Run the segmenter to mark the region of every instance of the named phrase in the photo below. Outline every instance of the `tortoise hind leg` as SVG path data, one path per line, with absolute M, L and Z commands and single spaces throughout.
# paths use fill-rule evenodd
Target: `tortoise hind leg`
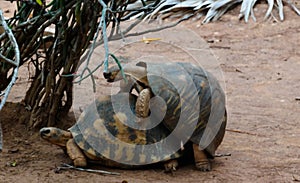
M 165 170 L 165 172 L 171 172 L 171 173 L 175 171 L 176 171 L 177 167 L 178 167 L 178 163 L 177 159 L 172 159 L 168 161 L 167 160 L 164 164 Z
M 73 162 L 75 167 L 85 167 L 87 166 L 87 162 L 85 157 L 84 155 L 78 146 L 75 144 L 74 139 L 70 139 L 70 141 L 69 139 L 66 145 L 67 151 L 67 153 Z
M 210 171 L 211 169 L 211 163 L 208 158 L 204 151 L 199 149 L 199 146 L 197 144 L 193 144 L 193 146 L 194 156 L 196 169 L 197 169 L 201 171 Z

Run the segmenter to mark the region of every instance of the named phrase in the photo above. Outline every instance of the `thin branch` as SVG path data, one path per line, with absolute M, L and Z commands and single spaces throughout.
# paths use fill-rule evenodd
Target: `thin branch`
M 157 32 L 168 28 L 174 27 L 183 21 L 188 19 L 193 15 L 189 15 L 189 16 L 184 17 L 179 20 L 176 22 L 168 24 L 164 26 L 147 30 L 139 32 L 132 33 L 130 34 L 126 34 L 130 31 L 141 22 L 143 21 L 139 20 L 130 25 L 123 33 L 123 34 L 125 38 L 129 37 L 138 36 L 149 33 L 153 32 Z M 110 39 L 110 41 L 115 40 L 119 40 L 121 37 L 119 33 L 118 35 L 114 36 Z
M 255 136 L 263 136 L 263 135 L 252 133 L 244 131 L 233 129 L 226 129 L 226 131 L 237 133 L 250 135 Z
M 18 66 L 16 62 L 6 57 L 1 54 L 0 55 L 0 59 L 1 59 L 13 65 L 14 66 Z
M 6 34 L 7 34 L 12 45 L 14 49 L 15 53 L 15 62 L 14 62 L 16 67 L 15 67 L 13 71 L 13 75 L 11 80 L 6 89 L 3 98 L 0 103 L 0 110 L 2 109 L 7 99 L 8 95 L 9 94 L 12 87 L 16 81 L 18 73 L 19 66 L 20 60 L 20 53 L 18 45 L 16 40 L 11 30 L 8 26 L 3 15 L 2 11 L 0 9 L 0 20 L 4 29 Z
M 60 166 L 62 167 L 57 167 L 55 171 L 58 172 L 61 170 L 65 170 L 72 169 L 80 171 L 90 172 L 93 173 L 97 173 L 109 175 L 120 175 L 120 173 L 115 172 L 111 172 L 102 170 L 88 169 L 75 167 L 71 165 L 64 163 Z
M 86 70 L 87 71 L 90 69 L 88 68 L 90 61 L 91 57 L 95 48 L 95 44 L 97 39 L 99 35 L 100 29 L 102 28 L 103 20 L 104 18 L 105 20 L 105 12 L 103 7 L 101 19 L 99 24 L 97 28 L 97 30 L 93 38 L 93 41 L 91 45 L 87 56 L 87 60 L 84 68 L 80 75 L 80 79 L 75 83 L 77 83 L 81 84 L 80 83 L 83 79 L 87 78 L 83 76 Z M 103 63 L 99 64 L 102 66 Z M 91 72 L 88 73 L 91 74 Z M 93 77 L 92 74 L 91 77 Z M 98 66 L 97 68 L 99 68 Z
M 60 9 L 51 19 L 43 23 L 41 26 L 32 38 L 28 45 L 27 45 L 25 50 L 23 51 L 22 58 L 24 58 L 28 51 L 40 35 L 43 31 L 58 19 L 58 18 L 65 12 Z M 67 9 L 71 7 L 75 4 L 76 4 L 76 1 L 70 1 L 72 2 L 68 4 L 65 8 Z
M 220 154 L 215 154 L 214 157 L 220 157 L 231 156 L 231 153 L 224 153 Z
M 107 35 L 106 28 L 106 20 L 105 22 L 106 17 L 106 13 L 109 9 L 105 3 L 101 0 L 98 0 L 99 2 L 102 6 L 102 12 L 100 22 L 98 25 L 97 30 L 93 38 L 93 41 L 90 47 L 90 49 L 87 56 L 87 60 L 84 68 L 80 75 L 80 79 L 73 83 L 78 83 L 80 84 L 82 80 L 83 80 L 90 76 L 92 78 L 94 93 L 96 89 L 94 78 L 92 74 L 99 68 L 104 64 L 105 66 L 104 70 L 107 70 L 108 68 L 108 62 L 109 52 Z M 104 62 L 100 63 L 93 71 L 90 70 L 89 65 L 92 54 L 95 48 L 96 42 L 97 39 L 99 35 L 100 29 L 102 30 L 102 35 L 104 43 L 105 53 L 105 57 Z M 90 72 L 89 73 L 88 75 L 84 76 L 83 76 L 86 71 Z
M 107 72 L 108 68 L 108 59 L 109 55 L 108 40 L 106 30 L 106 22 L 105 20 L 106 16 L 106 12 L 108 9 L 107 5 L 101 0 L 98 0 L 100 4 L 101 4 L 103 8 L 102 13 L 100 24 L 104 25 L 102 27 L 102 29 L 103 39 L 105 51 L 104 68 L 104 72 Z
M 89 77 L 92 77 L 93 84 L 94 85 L 94 79 L 92 74 L 99 68 L 104 64 L 104 68 L 103 72 L 106 72 L 108 68 L 108 56 L 112 56 L 119 66 L 121 65 L 120 64 L 114 55 L 113 55 L 109 53 L 108 44 L 108 40 L 106 32 L 105 14 L 106 14 L 105 8 L 103 8 L 102 13 L 101 19 L 98 27 L 97 32 L 94 37 L 93 42 L 88 53 L 89 54 L 81 59 L 85 59 L 87 56 L 87 61 L 83 70 L 80 75 L 80 79 L 78 81 L 74 81 L 74 83 L 81 83 L 81 81 Z M 143 21 L 141 20 L 137 20 L 133 23 L 124 31 L 114 36 L 111 36 L 109 40 L 111 41 L 114 40 L 125 39 L 123 38 L 142 35 L 147 33 L 160 31 L 169 28 L 173 27 L 177 25 L 183 21 L 188 19 L 192 16 L 191 15 L 187 15 L 182 18 L 176 22 L 157 28 L 155 28 L 139 32 L 128 34 L 127 33 L 129 32 L 140 23 Z M 104 61 L 99 64 L 95 69 L 91 70 L 89 68 L 90 59 L 94 49 L 104 43 L 105 52 L 105 56 Z M 96 43 L 96 40 L 98 36 L 100 28 L 102 28 L 102 33 L 103 39 L 100 41 Z M 86 70 L 90 73 L 84 76 L 83 76 L 85 72 Z M 102 4 L 103 7 L 103 2 L 101 3 L 101 0 L 98 1 Z M 120 67 L 121 71 L 122 73 L 122 67 Z M 93 87 L 95 92 L 95 85 L 94 87 L 93 85 Z M 124 78 L 125 80 L 126 82 L 126 78 Z
M 10 41 L 14 49 L 15 53 L 15 62 L 11 61 L 15 67 L 13 71 L 13 75 L 10 82 L 5 90 L 2 101 L 1 99 L 0 102 L 0 112 L 6 102 L 8 96 L 10 92 L 12 87 L 16 81 L 18 73 L 19 66 L 20 60 L 20 54 L 19 50 L 18 45 L 14 36 L 11 30 L 8 26 L 3 15 L 2 10 L 0 10 L 0 21 L 5 31 L 5 34 L 7 34 Z M 0 125 L 0 153 L 2 150 L 2 145 L 3 147 L 2 141 L 3 143 L 3 138 L 2 129 Z
M 173 23 L 171 23 L 167 25 L 157 28 L 146 30 L 147 31 L 138 32 L 126 35 L 126 37 L 137 36 L 145 34 L 152 32 L 155 32 L 163 30 L 169 28 L 174 27 L 183 21 L 186 20 L 192 16 L 186 16 L 188 17 L 184 17 L 178 21 Z
M 82 81 L 87 78 L 91 76 L 92 77 L 93 77 L 92 74 L 96 71 L 103 65 L 104 61 L 102 61 L 95 69 L 91 70 L 87 67 L 86 70 L 90 70 L 88 75 L 84 76 L 77 81 L 72 82 L 75 83 L 76 83 L 80 84 L 81 82 Z
M 300 16 L 300 11 L 291 0 L 288 0 L 287 2 L 292 9 Z

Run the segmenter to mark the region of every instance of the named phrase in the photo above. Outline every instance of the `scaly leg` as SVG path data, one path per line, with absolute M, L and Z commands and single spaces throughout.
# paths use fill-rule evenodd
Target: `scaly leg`
M 211 163 L 207 157 L 207 156 L 203 150 L 200 150 L 198 145 L 197 144 L 193 144 L 194 157 L 195 161 L 195 165 L 198 170 L 203 171 L 210 171 L 211 169 Z
M 149 110 L 150 106 L 150 102 L 149 104 L 151 96 L 152 95 L 150 89 L 148 88 L 145 89 L 143 89 L 139 94 L 138 99 L 137 97 L 136 108 L 136 113 L 137 117 L 141 117 L 143 118 L 148 117 L 150 109 Z
M 171 172 L 171 173 L 175 171 L 176 171 L 177 167 L 178 167 L 178 163 L 177 159 L 173 159 L 171 160 L 170 160 L 164 163 L 165 171 L 167 172 Z
M 87 162 L 85 157 L 80 148 L 75 144 L 74 139 L 70 139 L 70 141 L 69 139 L 66 145 L 67 151 L 67 153 L 73 162 L 75 167 L 85 167 L 87 166 Z

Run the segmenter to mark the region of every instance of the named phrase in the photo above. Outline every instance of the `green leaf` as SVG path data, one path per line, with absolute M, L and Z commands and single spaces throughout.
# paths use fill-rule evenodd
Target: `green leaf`
M 14 161 L 9 164 L 13 167 L 16 167 L 17 166 L 17 162 L 15 161 Z
M 43 5 L 42 0 L 36 0 L 36 1 L 41 7 Z

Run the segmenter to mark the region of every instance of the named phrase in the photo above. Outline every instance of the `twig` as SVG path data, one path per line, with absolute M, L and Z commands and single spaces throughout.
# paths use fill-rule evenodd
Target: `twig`
M 102 12 L 100 22 L 98 25 L 96 33 L 94 34 L 93 41 L 90 47 L 90 49 L 87 56 L 87 60 L 84 68 L 80 75 L 80 79 L 73 83 L 78 83 L 80 84 L 82 80 L 86 79 L 87 77 L 91 77 L 93 84 L 94 93 L 96 88 L 94 79 L 92 74 L 99 68 L 104 64 L 104 71 L 107 71 L 108 67 L 108 59 L 109 55 L 108 40 L 106 30 L 106 20 L 105 22 L 106 17 L 106 13 L 109 9 L 105 3 L 101 0 L 98 0 L 99 2 L 102 6 Z M 89 65 L 92 54 L 95 48 L 96 42 L 97 39 L 99 35 L 100 29 L 102 30 L 102 35 L 104 44 L 105 52 L 105 56 L 104 61 L 99 64 L 92 72 L 89 67 Z M 83 76 L 86 71 L 88 71 L 88 74 L 85 76 Z
M 102 22 L 103 17 L 105 20 L 105 14 L 107 13 L 102 10 L 102 14 L 100 22 L 97 28 L 97 30 L 95 34 L 94 33 L 93 41 L 91 45 L 87 56 L 87 60 L 85 66 L 85 67 L 82 72 L 80 76 L 80 81 L 78 82 L 82 81 L 83 75 L 84 73 L 87 69 L 90 62 L 91 57 L 93 52 L 95 48 L 96 39 L 98 38 L 101 27 L 102 29 L 103 20 Z M 99 64 L 101 65 L 104 63 Z
M 214 157 L 220 157 L 231 156 L 231 153 L 226 153 L 222 154 L 215 154 Z
M 287 2 L 292 9 L 300 16 L 300 11 L 291 0 L 288 0 Z
M 93 84 L 93 90 L 95 93 L 96 89 L 96 84 L 94 78 L 93 73 L 96 71 L 103 65 L 104 61 L 102 61 L 97 67 L 92 70 L 91 71 L 88 67 L 88 65 L 84 68 L 90 73 L 85 76 L 80 78 L 78 81 L 74 81 L 73 83 L 79 83 L 79 84 L 85 79 L 89 77 L 91 77 Z M 122 75 L 126 83 L 127 83 L 127 79 L 126 78 L 122 67 L 118 59 L 113 54 L 109 53 L 109 57 L 110 55 L 118 65 L 120 69 Z M 64 77 L 73 76 L 77 76 L 73 74 L 70 75 L 63 75 Z
M 97 173 L 109 175 L 120 175 L 120 173 L 116 172 L 111 172 L 102 170 L 88 169 L 75 167 L 71 165 L 64 163 L 60 165 L 62 166 L 61 167 L 57 167 L 56 171 L 64 170 L 73 169 L 78 171 L 82 171 L 94 173 Z
M 157 32 L 168 28 L 174 27 L 183 21 L 188 19 L 192 16 L 190 15 L 185 17 L 184 17 L 177 21 L 178 22 L 171 23 L 161 27 L 151 29 L 139 32 L 129 34 L 125 35 L 125 37 L 129 37 L 142 35 L 153 32 Z M 114 36 L 113 36 L 111 40 L 121 39 L 120 38 L 120 36 L 118 35 Z M 129 32 L 133 27 L 131 27 L 129 28 L 122 33 L 125 34 Z M 138 22 L 134 24 L 136 24 L 136 25 L 141 22 Z
M 28 44 L 26 47 L 26 48 L 23 52 L 22 58 L 24 58 L 27 53 L 29 49 L 31 49 L 32 46 L 37 39 L 47 27 L 48 27 L 57 20 L 59 16 L 60 16 L 65 12 L 60 9 L 61 10 L 58 10 L 56 14 L 47 21 L 44 22 L 39 28 L 35 34 L 32 38 L 32 39 Z M 65 9 L 72 7 L 76 2 L 77 1 L 72 2 L 72 1 L 64 7 L 67 8 Z
M 142 20 L 138 19 L 133 23 L 125 30 L 121 32 L 122 33 L 110 37 L 109 41 L 112 41 L 126 38 L 128 37 L 139 36 L 147 33 L 156 32 L 169 28 L 174 27 L 183 21 L 189 19 L 191 15 L 182 18 L 176 22 L 168 24 L 164 26 L 157 28 L 150 29 L 145 31 L 137 32 L 129 34 L 126 34 L 129 32 L 140 23 L 143 22 Z M 95 46 L 95 48 L 103 44 L 103 41 L 99 41 Z M 83 58 L 85 58 L 84 56 Z
M 183 17 L 183 18 L 176 22 L 168 24 L 164 26 L 157 28 L 155 28 L 148 30 L 140 32 L 133 33 L 131 34 L 126 34 L 129 32 L 140 23 L 143 21 L 139 19 L 138 19 L 133 23 L 125 30 L 121 32 L 122 33 L 110 37 L 109 40 L 110 41 L 112 41 L 122 39 L 129 37 L 137 36 L 152 32 L 157 32 L 162 30 L 165 29 L 169 28 L 174 27 L 180 23 L 181 22 L 188 19 L 190 17 Z M 95 44 L 95 48 L 103 44 L 103 39 Z M 83 55 L 82 60 L 84 60 L 89 56 L 84 56 Z M 101 64 L 103 64 L 102 62 Z
M 105 22 L 106 16 L 106 12 L 108 9 L 107 5 L 101 0 L 98 0 L 99 2 L 102 6 L 103 7 L 102 14 L 99 26 L 103 27 L 102 28 L 103 39 L 105 51 L 104 68 L 104 72 L 107 72 L 108 66 L 108 59 L 109 55 L 108 40 L 106 30 L 106 20 Z M 103 26 L 100 25 L 102 24 Z
M 20 53 L 18 45 L 16 40 L 11 30 L 8 26 L 3 15 L 2 11 L 0 9 L 0 20 L 4 29 L 6 34 L 7 34 L 12 45 L 14 49 L 15 53 L 15 60 L 14 65 L 16 66 L 13 71 L 13 75 L 11 80 L 6 89 L 3 98 L 0 103 L 0 110 L 2 109 L 7 99 L 8 95 L 9 94 L 12 87 L 16 81 L 18 73 L 19 66 L 20 60 Z M 0 139 L 1 141 L 3 140 L 1 139 Z
M 246 134 L 256 136 L 260 136 L 260 135 L 248 132 L 244 131 L 237 130 L 231 129 L 226 129 L 226 131 L 237 133 Z
M 92 77 L 94 76 L 92 74 L 96 71 L 102 66 L 104 62 L 101 62 L 95 69 L 92 70 L 91 71 L 88 67 L 84 69 L 86 70 L 90 70 L 89 73 L 88 75 L 82 77 L 77 81 L 72 82 L 74 83 L 79 83 L 80 85 L 80 82 L 87 78 L 91 76 Z
M 214 45 L 210 45 L 209 48 L 222 49 L 231 49 L 231 47 L 229 46 L 222 46 Z
M 15 53 L 15 62 L 11 61 L 15 67 L 13 71 L 13 75 L 10 82 L 5 90 L 4 95 L 0 95 L 4 97 L 0 101 L 0 111 L 1 111 L 6 101 L 12 87 L 16 81 L 18 73 L 19 66 L 20 60 L 20 53 L 18 45 L 14 36 L 11 30 L 8 26 L 3 15 L 2 11 L 0 9 L 0 21 L 5 31 L 5 34 L 7 34 L 10 41 L 14 49 Z M 0 125 L 0 153 L 2 150 L 3 143 L 2 145 L 3 138 L 2 129 Z
M 87 77 L 91 77 L 93 84 L 94 93 L 96 89 L 93 73 L 104 64 L 104 68 L 103 72 L 107 72 L 108 68 L 108 62 L 109 56 L 113 57 L 113 58 L 117 63 L 119 66 L 123 76 L 125 79 L 125 76 L 122 68 L 118 60 L 114 55 L 109 52 L 108 42 L 106 22 L 106 15 L 107 11 L 113 12 L 112 11 L 109 7 L 108 9 L 107 5 L 101 0 L 98 0 L 102 7 L 103 7 L 100 22 L 97 28 L 97 30 L 93 38 L 93 41 L 91 45 L 86 59 L 87 59 L 85 66 L 83 70 L 80 75 L 80 79 L 79 80 L 74 82 L 74 83 L 78 83 L 80 84 L 82 80 L 86 79 Z M 99 35 L 100 29 L 102 30 L 102 38 L 103 42 L 100 43 L 104 43 L 105 55 L 104 61 L 99 64 L 95 69 L 91 70 L 89 67 L 90 60 L 93 52 L 94 50 L 97 46 L 96 41 Z M 122 31 L 119 35 L 124 39 L 124 37 Z M 89 73 L 85 76 L 83 76 L 86 70 Z M 117 21 L 117 19 L 113 14 L 114 19 Z
M 15 63 L 16 62 L 8 58 L 1 54 L 0 53 L 0 58 L 9 63 L 13 65 L 13 66 L 17 66 L 17 64 Z
M 93 85 L 94 83 L 94 79 L 92 74 L 99 68 L 104 64 L 104 67 L 103 72 L 107 72 L 108 66 L 108 60 L 109 56 L 112 56 L 119 66 L 120 66 L 117 59 L 110 53 L 109 52 L 108 43 L 108 39 L 106 29 L 106 12 L 108 11 L 112 12 L 102 0 L 98 0 L 99 2 L 102 6 L 103 7 L 100 22 L 98 26 L 96 34 L 94 36 L 93 41 L 90 47 L 90 49 L 86 56 L 83 56 L 82 59 L 83 60 L 87 59 L 85 66 L 83 70 L 80 75 L 80 79 L 76 81 L 73 82 L 76 83 L 81 83 L 81 81 L 89 77 L 92 77 Z M 123 39 L 126 37 L 137 36 L 152 32 L 156 32 L 165 29 L 173 27 L 177 25 L 181 22 L 188 19 L 191 15 L 182 18 L 178 21 L 161 27 L 148 30 L 140 32 L 133 33 L 131 34 L 126 34 L 129 32 L 141 22 L 143 22 L 141 20 L 137 20 L 126 29 L 126 30 L 119 33 L 114 36 L 110 36 L 109 41 Z M 105 54 L 105 56 L 104 61 L 99 64 L 95 69 L 91 70 L 88 68 L 93 50 L 101 44 L 104 44 Z M 98 42 L 96 42 L 97 39 L 101 28 L 102 32 L 102 40 Z M 84 72 L 88 71 L 88 74 L 84 76 Z M 122 73 L 124 76 L 123 71 L 121 66 L 120 69 Z

